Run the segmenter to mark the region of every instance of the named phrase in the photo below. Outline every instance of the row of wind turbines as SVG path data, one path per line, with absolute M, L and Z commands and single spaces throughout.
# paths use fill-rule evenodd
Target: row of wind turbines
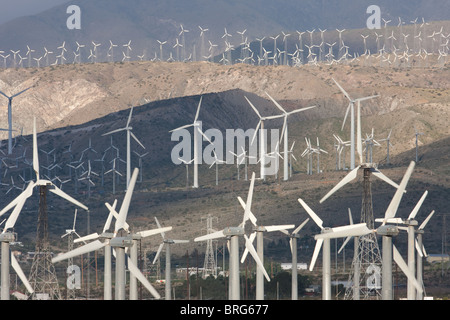
M 220 38 L 215 35 L 207 39 L 207 35 L 213 31 L 208 28 L 200 26 L 191 32 L 181 25 L 179 35 L 173 40 L 157 40 L 154 45 L 157 49 L 150 55 L 150 49 L 146 48 L 132 56 L 133 49 L 130 40 L 123 44 L 114 43 L 111 39 L 104 44 L 97 41 L 82 44 L 77 41 L 71 45 L 66 45 L 65 41 L 52 52 L 46 46 L 38 52 L 27 45 L 25 50 L 0 50 L 0 57 L 3 61 L 3 68 L 40 67 L 72 63 L 126 62 L 135 60 L 142 61 L 166 61 L 171 62 L 210 61 L 229 65 L 237 63 L 260 65 L 288 65 L 295 66 L 325 64 L 351 63 L 361 61 L 365 64 L 393 67 L 425 67 L 434 66 L 443 67 L 448 59 L 450 34 L 445 33 L 444 26 L 431 31 L 430 24 L 423 19 L 421 24 L 417 18 L 409 23 L 413 28 L 412 33 L 405 33 L 405 22 L 399 16 L 397 27 L 387 27 L 391 20 L 383 20 L 384 28 L 374 30 L 365 30 L 360 34 L 362 43 L 357 48 L 351 49 L 344 41 L 346 29 L 337 29 L 330 32 L 325 29 L 298 31 L 290 33 L 282 31 L 280 34 L 260 37 L 252 40 L 246 35 L 247 29 L 236 32 L 238 41 L 232 42 L 233 35 L 224 28 L 224 33 Z M 189 43 L 185 43 L 187 34 L 193 34 Z M 309 41 L 303 38 L 303 34 L 309 34 Z M 188 48 L 192 48 L 192 52 L 188 52 Z M 142 44 L 136 46 L 142 49 Z M 238 52 L 232 55 L 232 50 Z
M 244 208 L 244 215 L 242 223 L 236 227 L 229 227 L 223 230 L 207 236 L 196 238 L 196 241 L 208 240 L 217 237 L 230 237 L 230 255 L 232 270 L 230 270 L 230 298 L 234 299 L 238 298 L 238 286 L 236 286 L 236 265 L 238 265 L 236 257 L 236 243 L 239 236 L 243 236 L 245 241 L 247 250 L 253 257 L 259 267 L 260 272 L 267 277 L 261 259 L 261 254 L 258 255 L 252 244 L 252 238 L 259 238 L 257 231 L 248 237 L 244 232 L 245 223 L 249 220 L 252 222 L 253 226 L 258 232 L 269 231 L 278 231 L 292 229 L 294 225 L 283 225 L 280 227 L 273 227 L 269 228 L 257 225 L 256 219 L 251 211 L 251 204 L 255 178 L 255 174 L 253 172 L 249 193 L 247 197 L 247 203 L 240 198 L 238 200 Z M 128 236 L 128 227 L 125 221 L 131 196 L 137 177 L 139 170 L 136 168 L 129 180 L 127 177 L 127 192 L 125 195 L 123 207 L 118 214 L 114 214 L 114 206 L 107 205 L 107 208 L 110 210 L 111 220 L 114 215 L 117 220 L 113 236 L 110 241 L 101 242 L 98 235 L 95 241 L 76 251 L 69 254 L 60 256 L 59 258 L 55 258 L 54 262 L 58 262 L 61 259 L 69 258 L 74 254 L 78 254 L 81 252 L 85 252 L 102 248 L 109 244 L 114 245 L 118 240 L 119 244 L 117 247 L 116 252 L 119 267 L 116 276 L 116 281 L 119 281 L 120 286 L 117 286 L 116 297 L 123 298 L 123 281 L 122 264 L 125 259 L 123 253 L 126 247 L 132 247 L 132 242 Z M 18 197 L 0 212 L 1 215 L 14 207 L 14 210 L 7 222 L 5 226 L 4 232 L 13 227 L 23 205 L 27 198 L 31 195 L 33 186 L 50 185 L 54 188 L 50 191 L 62 196 L 78 206 L 86 210 L 87 208 L 83 205 L 63 192 L 50 181 L 40 179 L 39 174 L 39 166 L 37 154 L 38 153 L 37 144 L 37 139 L 36 130 L 34 124 L 33 137 L 33 169 L 37 177 L 35 183 L 30 182 L 25 191 Z M 362 151 L 361 140 L 359 102 L 374 97 L 370 97 L 357 99 L 353 99 L 338 85 L 343 92 L 349 99 L 350 103 L 346 113 L 350 113 L 354 121 L 354 102 L 358 102 L 357 115 L 357 132 L 355 140 L 358 141 L 355 149 L 359 156 L 360 163 L 362 164 Z M 336 232 L 333 236 L 353 236 L 368 233 L 367 226 L 357 225 L 350 226 L 340 229 L 333 230 Z M 287 128 L 287 121 L 289 113 L 284 110 L 274 99 L 269 97 L 284 114 L 276 117 L 284 119 L 283 125 L 282 136 L 284 136 L 286 142 L 288 137 Z M 104 135 L 112 134 L 121 131 L 127 131 L 127 136 L 128 146 L 131 137 L 137 140 L 130 130 L 133 129 L 129 126 L 132 112 L 131 110 L 126 127 L 106 133 Z M 328 197 L 338 189 L 348 182 L 350 179 L 354 179 L 356 172 L 361 165 L 352 169 L 347 177 L 332 190 L 326 197 Z M 199 131 L 197 123 L 201 102 L 200 100 L 195 119 L 193 124 L 188 124 L 182 128 L 194 126 L 200 135 L 205 135 Z M 299 200 L 300 203 L 315 221 L 322 230 L 323 228 L 322 223 L 317 219 L 317 215 L 313 215 L 304 203 Z M 404 191 L 397 195 L 401 189 L 399 186 L 397 192 L 394 198 L 399 202 Z M 378 171 L 375 171 L 378 177 L 386 181 L 390 181 L 385 176 Z M 258 124 L 262 129 L 264 126 L 264 121 L 261 116 Z M 313 262 L 317 257 L 320 246 L 318 244 L 318 250 L 314 251 Z M 123 237 L 118 235 L 121 230 L 127 234 Z M 104 232 L 109 228 L 110 222 L 107 221 Z M 297 112 L 309 109 L 314 107 L 310 107 L 297 110 Z M 142 278 L 136 271 L 131 273 L 135 273 L 138 279 Z M 386 215 L 386 219 L 393 217 L 391 213 Z M 411 277 L 411 272 L 405 272 L 410 279 Z M 258 296 L 261 297 L 261 289 L 258 289 Z M 409 176 L 413 169 L 408 169 Z M 296 235 L 300 229 L 296 229 L 297 232 L 292 232 Z M 403 190 L 406 184 L 402 182 L 400 186 L 404 185 Z M 400 261 L 396 253 L 396 260 Z M 146 284 L 150 292 L 151 287 Z M 396 184 L 390 182 L 390 184 L 396 186 Z M 320 237 L 316 237 L 316 240 L 320 240 Z M 354 163 L 355 155 L 352 156 Z M 127 152 L 129 155 L 130 151 L 128 148 Z M 354 122 L 352 120 L 353 127 L 354 128 Z M 354 137 L 354 129 L 352 131 Z M 155 293 L 154 297 L 158 297 Z M 252 109 L 254 106 L 251 103 Z M 355 146 L 354 142 L 351 145 Z M 285 147 L 288 145 L 285 142 Z M 323 291 L 328 293 L 328 290 Z M 193 140 L 195 144 L 196 139 Z M 131 265 L 133 270 L 133 263 Z M 179 128 L 173 130 L 179 130 Z

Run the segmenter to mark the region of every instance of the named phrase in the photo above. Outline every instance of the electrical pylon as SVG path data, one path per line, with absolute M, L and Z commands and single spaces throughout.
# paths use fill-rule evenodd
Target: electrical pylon
M 207 246 L 205 254 L 204 264 L 202 277 L 205 278 L 211 275 L 215 277 L 216 279 L 217 275 L 217 265 L 214 253 L 213 242 L 212 238 L 211 240 L 207 240 Z M 212 228 L 212 223 L 213 219 L 218 217 L 214 217 L 209 214 L 206 218 L 207 222 L 207 234 L 214 232 L 216 230 Z
M 370 233 L 364 236 L 354 238 L 355 247 L 355 251 L 349 278 L 351 285 L 347 287 L 344 299 L 349 300 L 372 300 L 381 299 L 381 272 L 382 261 L 380 251 L 375 233 Z M 363 168 L 364 173 L 363 184 L 363 193 L 361 213 L 361 223 L 366 223 L 369 229 L 374 229 L 374 222 L 371 187 L 371 172 L 372 164 L 366 164 Z
M 35 255 L 34 256 L 31 268 L 29 281 L 34 290 L 32 298 L 35 299 L 61 300 L 61 296 L 58 282 L 54 266 L 52 262 L 52 255 L 49 248 L 48 229 L 48 218 L 46 198 L 47 192 L 47 186 L 41 185 L 39 188 L 39 193 L 40 197 L 39 202 L 39 208 L 37 232 Z

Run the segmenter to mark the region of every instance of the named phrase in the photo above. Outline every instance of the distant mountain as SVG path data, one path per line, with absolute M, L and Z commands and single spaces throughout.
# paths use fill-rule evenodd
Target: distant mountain
M 93 46 L 91 42 L 102 43 L 98 49 L 99 60 L 106 60 L 106 54 L 112 40 L 117 46 L 114 60 L 122 60 L 123 45 L 131 41 L 133 58 L 144 53 L 149 57 L 160 54 L 158 40 L 168 42 L 163 46 L 167 59 L 169 47 L 175 53 L 174 47 L 177 37 L 182 44 L 179 34 L 182 26 L 189 31 L 185 36 L 185 57 L 194 52 L 198 60 L 209 46 L 209 40 L 218 45 L 217 50 L 224 49 L 224 28 L 233 36 L 228 39 L 236 48 L 243 41 L 238 32 L 246 31 L 244 35 L 250 42 L 258 37 L 276 35 L 282 31 L 289 32 L 311 30 L 343 28 L 365 28 L 368 15 L 365 10 L 373 2 L 368 0 L 321 0 L 276 0 L 216 0 L 212 1 L 200 0 L 183 1 L 177 0 L 130 0 L 75 0 L 33 16 L 19 18 L 0 26 L 0 49 L 8 53 L 12 50 L 21 50 L 21 56 L 25 57 L 28 44 L 34 51 L 32 57 L 44 56 L 44 47 L 53 52 L 52 59 L 62 52 L 56 48 L 66 41 L 66 63 L 72 62 L 74 58 L 72 51 L 76 50 L 75 40 L 86 46 L 82 50 L 83 59 L 87 59 Z M 380 6 L 382 18 L 391 20 L 390 25 L 398 25 L 400 16 L 404 23 L 409 24 L 418 17 L 420 23 L 423 16 L 426 21 L 450 19 L 450 6 L 443 6 L 441 0 L 407 0 L 395 1 L 381 0 L 376 3 Z M 65 13 L 69 4 L 79 5 L 81 12 L 81 30 L 68 30 L 65 23 L 70 14 Z M 199 26 L 206 28 L 204 44 L 201 43 Z

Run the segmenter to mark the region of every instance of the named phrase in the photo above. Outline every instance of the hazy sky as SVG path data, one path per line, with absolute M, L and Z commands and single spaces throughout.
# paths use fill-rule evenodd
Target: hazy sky
M 56 5 L 64 3 L 69 2 L 69 0 L 0 0 L 0 24 L 4 23 L 18 17 L 36 14 L 46 10 Z

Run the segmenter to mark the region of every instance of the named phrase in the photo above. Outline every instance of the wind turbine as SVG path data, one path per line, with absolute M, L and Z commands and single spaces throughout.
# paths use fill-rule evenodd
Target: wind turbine
M 153 261 L 153 265 L 157 261 L 162 250 L 165 245 L 166 255 L 166 266 L 165 289 L 165 300 L 171 300 L 171 289 L 172 291 L 171 282 L 171 254 L 170 247 L 172 244 L 189 243 L 189 240 L 178 240 L 167 238 L 164 231 L 160 233 L 164 241 L 159 245 L 157 252 Z M 155 216 L 155 220 L 158 227 L 160 229 L 162 228 L 157 218 Z
M 13 253 L 10 253 L 10 242 L 14 242 L 15 238 L 14 234 L 8 230 L 13 228 L 27 198 L 32 192 L 33 184 L 31 181 L 28 186 L 22 194 L 17 198 L 19 198 L 12 212 L 6 222 L 3 231 L 0 235 L 1 249 L 1 300 L 9 300 L 10 296 L 9 283 L 10 285 L 9 272 L 10 263 L 13 268 L 27 289 L 30 294 L 34 294 L 34 290 L 27 279 Z
M 260 129 L 260 139 L 259 144 L 260 148 L 260 177 L 265 180 L 265 168 L 266 162 L 265 164 L 266 153 L 265 146 L 266 148 L 266 143 L 265 141 L 266 135 L 264 131 L 264 126 L 265 120 L 273 119 L 277 119 L 282 117 L 285 115 L 278 115 L 262 117 L 258 110 L 256 108 L 245 95 L 244 97 L 252 108 L 259 118 L 259 121 L 255 129 L 255 132 L 253 136 L 250 144 L 253 144 L 255 138 L 257 133 L 258 133 L 258 129 Z
M 314 236 L 316 243 L 312 259 L 310 265 L 309 270 L 312 271 L 320 251 L 323 245 L 322 257 L 323 261 L 322 269 L 323 271 L 322 278 L 322 300 L 331 300 L 331 271 L 330 240 L 343 237 L 358 236 L 366 235 L 372 231 L 367 228 L 366 223 L 353 224 L 345 226 L 331 228 L 323 226 L 323 222 L 311 208 L 299 197 L 298 201 L 316 224 L 321 229 L 321 233 Z
M 230 264 L 229 277 L 229 300 L 240 300 L 239 262 L 239 237 L 243 235 L 245 242 L 245 247 L 247 248 L 268 281 L 271 281 L 253 245 L 245 233 L 244 229 L 246 221 L 249 219 L 255 219 L 251 211 L 251 207 L 255 174 L 253 171 L 252 175 L 250 187 L 246 203 L 242 222 L 236 227 L 231 226 L 219 231 L 210 233 L 206 235 L 198 237 L 194 239 L 195 242 L 221 238 L 229 238 L 230 244 L 230 259 L 229 266 Z
M 102 136 L 104 136 L 125 130 L 127 133 L 127 158 L 126 162 L 127 166 L 127 189 L 128 187 L 130 182 L 131 166 L 131 145 L 130 147 L 131 141 L 131 137 L 144 149 L 146 148 L 133 133 L 132 130 L 133 129 L 130 125 L 131 117 L 132 117 L 133 107 L 131 107 L 131 108 L 127 122 L 125 127 L 118 129 L 113 130 L 109 132 L 102 134 Z
M 8 123 L 9 127 L 8 132 L 8 154 L 12 154 L 12 130 L 13 132 L 12 125 L 12 102 L 14 98 L 20 95 L 30 89 L 32 87 L 30 87 L 17 93 L 11 96 L 6 95 L 6 94 L 1 91 L 0 92 L 0 93 L 8 99 Z
M 215 163 L 216 167 L 216 185 L 218 185 L 218 164 L 221 164 L 226 163 L 224 160 L 220 159 L 218 159 L 217 155 L 214 149 L 213 148 L 214 157 L 214 161 L 212 163 L 209 168 L 211 168 Z
M 289 157 L 287 156 L 288 152 L 288 117 L 293 114 L 296 113 L 310 109 L 314 108 L 317 106 L 312 106 L 298 109 L 288 112 L 273 98 L 266 92 L 265 91 L 266 94 L 273 102 L 283 113 L 284 120 L 280 141 L 283 139 L 283 134 L 284 136 L 284 151 L 285 155 L 284 160 L 284 175 L 283 180 L 286 181 L 289 179 L 289 167 L 288 163 Z
M 199 156 L 199 152 L 200 152 L 199 148 L 201 148 L 201 139 L 198 135 L 200 133 L 206 140 L 210 141 L 208 137 L 203 133 L 200 127 L 201 126 L 201 122 L 197 120 L 198 118 L 201 105 L 203 97 L 201 95 L 194 120 L 195 121 L 191 124 L 185 125 L 175 129 L 168 131 L 171 132 L 175 132 L 173 131 L 184 129 L 193 126 L 194 128 L 194 167 L 193 188 L 198 188 L 198 172 Z
M 387 153 L 386 164 L 389 165 L 390 163 L 389 150 L 392 145 L 390 142 L 391 132 L 392 134 L 392 129 L 391 129 L 387 137 L 388 138 L 385 138 L 378 141 L 382 142 L 380 141 L 386 141 L 387 143 Z
M 402 220 L 395 217 L 408 182 L 416 163 L 412 160 L 406 171 L 385 213 L 384 218 L 374 220 L 378 222 L 382 222 L 382 225 L 376 229 L 377 234 L 382 236 L 383 245 L 382 270 L 382 298 L 385 300 L 392 300 L 392 257 L 408 279 L 408 283 L 415 287 L 418 292 L 423 292 L 422 285 L 417 280 L 414 273 L 409 269 L 414 267 L 410 265 L 408 266 L 403 259 L 397 249 L 392 243 L 392 237 L 398 235 L 398 227 L 388 224 L 391 223 L 401 223 Z M 415 208 L 412 213 L 417 210 Z
M 285 230 L 292 229 L 296 226 L 291 224 L 287 225 L 275 225 L 269 226 L 259 225 L 256 223 L 257 219 L 250 210 L 248 215 L 252 217 L 250 220 L 253 225 L 253 231 L 249 238 L 249 239 L 252 244 L 256 236 L 257 242 L 257 253 L 261 263 L 264 263 L 264 247 L 263 240 L 264 232 L 284 231 Z M 261 268 L 257 268 L 256 273 L 256 300 L 264 300 L 264 274 Z M 241 260 L 242 264 L 245 260 L 250 249 L 246 248 L 243 253 Z M 244 210 L 246 210 L 247 203 L 243 201 L 242 197 L 237 197 L 240 203 Z M 253 174 L 251 183 L 250 192 L 253 192 L 255 175 Z M 270 277 L 266 279 L 270 282 Z
M 51 182 L 52 181 L 42 179 L 40 178 L 39 169 L 39 164 L 37 142 L 36 124 L 36 120 L 34 117 L 33 134 L 33 169 L 36 175 L 36 181 L 31 181 L 27 188 L 21 194 L 0 211 L 0 216 L 2 215 L 14 207 L 25 197 L 24 201 L 32 195 L 32 191 L 34 187 L 38 186 L 42 188 L 49 188 L 50 192 L 51 192 L 74 204 L 75 205 L 84 209 L 87 210 L 89 209 L 84 205 L 64 192 Z M 29 190 L 31 184 L 33 186 Z
M 112 168 L 104 173 L 105 175 L 109 173 L 110 172 L 114 173 L 113 174 L 112 183 L 113 181 L 113 194 L 115 194 L 115 183 L 116 179 L 115 175 L 118 174 L 119 176 L 123 176 L 122 175 L 117 169 L 116 171 L 116 160 L 120 158 L 117 157 L 113 159 L 109 162 L 113 162 Z
M 350 110 L 351 122 L 351 160 L 350 169 L 354 170 L 355 166 L 355 126 L 354 117 L 355 119 L 354 103 L 356 102 L 358 103 L 357 108 L 357 120 L 356 144 L 357 151 L 360 159 L 360 163 L 362 163 L 362 153 L 361 130 L 361 125 L 360 106 L 360 102 L 374 98 L 380 96 L 378 95 L 370 96 L 361 98 L 353 99 L 350 96 L 336 81 L 334 78 L 333 80 L 345 96 L 349 101 L 349 105 L 347 108 L 343 123 L 341 130 L 343 130 L 347 116 Z
M 110 246 L 115 249 L 116 257 L 116 275 L 115 300 L 124 300 L 125 296 L 125 257 L 127 257 L 128 268 L 132 276 L 136 277 L 156 299 L 161 298 L 159 294 L 140 271 L 132 260 L 125 252 L 125 248 L 132 247 L 134 234 L 130 235 L 129 226 L 126 221 L 133 191 L 138 175 L 139 169 L 135 168 L 131 178 L 129 187 L 126 192 L 119 213 L 115 212 L 115 204 L 111 207 L 108 203 L 105 204 L 110 212 L 102 234 L 95 233 L 76 240 L 82 241 L 95 240 L 89 243 L 71 251 L 57 256 L 51 260 L 54 263 L 79 255 L 105 248 L 105 265 L 110 265 L 106 259 L 111 257 L 106 249 Z M 136 235 L 143 237 L 171 230 L 171 226 L 166 229 L 160 228 L 136 233 Z M 113 215 L 116 219 L 113 233 L 107 233 Z M 109 276 L 105 274 L 105 279 Z M 125 231 L 125 236 L 122 235 Z
M 17 219 L 18 215 L 26 200 L 32 195 L 34 187 L 39 186 L 39 193 L 41 198 L 46 196 L 47 190 L 57 195 L 83 209 L 88 210 L 88 208 L 84 205 L 70 196 L 60 189 L 55 185 L 51 181 L 40 178 L 39 169 L 38 149 L 37 144 L 36 120 L 34 117 L 33 130 L 33 169 L 36 175 L 36 181 L 30 181 L 26 189 L 17 197 L 13 200 L 5 207 L 0 211 L 0 216 L 2 215 L 14 207 L 13 214 L 16 210 L 20 211 L 15 213 L 13 223 Z M 44 246 L 46 245 L 44 242 Z M 40 214 L 41 216 L 41 209 Z
M 297 255 L 297 241 L 299 237 L 299 232 L 306 224 L 309 220 L 309 218 L 306 219 L 306 220 L 290 233 L 286 230 L 279 230 L 282 232 L 288 236 L 289 236 L 290 240 L 290 248 L 292 256 L 292 283 L 291 296 L 292 300 L 298 300 L 298 283 L 297 260 L 298 262 Z

